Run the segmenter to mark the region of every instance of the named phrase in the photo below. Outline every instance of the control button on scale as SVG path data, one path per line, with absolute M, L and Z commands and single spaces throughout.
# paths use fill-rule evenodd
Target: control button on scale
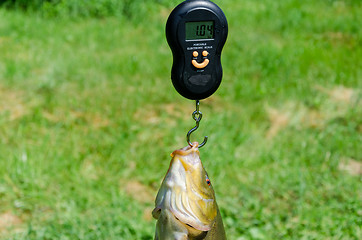
M 210 54 L 208 52 L 204 50 L 202 53 L 203 57 L 204 57 L 204 61 L 200 63 L 197 62 L 196 59 L 193 59 L 192 61 L 192 65 L 197 68 L 199 69 L 203 69 L 204 68 L 208 65 L 210 60 L 206 57 Z M 193 57 L 196 58 L 198 57 L 199 53 L 196 51 L 193 52 Z

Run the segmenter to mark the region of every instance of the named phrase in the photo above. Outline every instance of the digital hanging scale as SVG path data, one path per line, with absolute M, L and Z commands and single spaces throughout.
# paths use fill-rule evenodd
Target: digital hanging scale
M 222 78 L 221 52 L 227 38 L 228 30 L 227 20 L 222 10 L 214 3 L 208 0 L 186 0 L 177 6 L 171 13 L 167 21 L 166 28 L 166 36 L 173 55 L 173 63 L 171 73 L 172 82 L 176 90 L 184 97 L 193 100 L 201 100 L 206 98 L 213 94 L 218 88 L 221 82 Z

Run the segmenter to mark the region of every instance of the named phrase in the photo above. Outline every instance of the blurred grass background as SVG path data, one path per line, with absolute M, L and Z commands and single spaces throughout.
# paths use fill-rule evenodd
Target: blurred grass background
M 194 124 L 191 115 L 195 104 L 177 94 L 170 81 L 171 53 L 166 42 L 164 28 L 169 12 L 181 1 L 101 0 L 97 1 L 55 0 L 13 0 L 0 3 L 0 239 L 153 239 L 155 222 L 150 215 L 157 190 L 169 164 L 171 151 L 186 145 L 185 135 Z M 362 79 L 362 3 L 358 0 L 281 0 L 225 0 L 215 2 L 224 10 L 229 22 L 229 36 L 222 55 L 224 75 L 220 88 L 212 97 L 201 102 L 200 109 L 204 115 L 200 128 L 192 137 L 200 142 L 207 134 L 210 140 L 201 151 L 201 157 L 213 183 L 229 239 L 362 239 L 361 147 L 362 117 L 361 95 Z

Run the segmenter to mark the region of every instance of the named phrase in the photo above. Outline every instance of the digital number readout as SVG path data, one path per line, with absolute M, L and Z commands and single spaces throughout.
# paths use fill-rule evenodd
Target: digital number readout
M 190 40 L 209 39 L 213 39 L 214 37 L 214 22 L 212 21 L 203 21 L 201 22 L 186 22 L 185 29 L 186 27 L 186 40 Z

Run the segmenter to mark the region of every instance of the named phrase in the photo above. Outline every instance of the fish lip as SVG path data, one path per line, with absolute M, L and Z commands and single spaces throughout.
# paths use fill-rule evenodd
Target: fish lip
M 175 151 L 171 153 L 171 157 L 180 161 L 186 171 L 189 169 L 189 166 L 194 166 L 200 164 L 201 164 L 200 155 L 200 153 L 198 149 L 199 143 L 197 142 L 195 142 L 191 145 L 193 146 L 187 146 L 183 148 L 176 150 Z M 197 157 L 191 157 L 193 155 L 197 155 Z M 170 167 L 171 169 L 172 164 L 171 162 Z M 186 157 L 189 156 L 191 156 L 190 157 Z
M 199 152 L 198 148 L 199 144 L 198 142 L 193 142 L 191 147 L 190 145 L 189 147 L 189 145 L 183 148 L 176 150 L 175 151 L 171 153 L 171 157 L 174 157 L 175 155 L 179 155 L 183 156 L 188 155 L 193 152 L 196 152 L 199 156 Z

